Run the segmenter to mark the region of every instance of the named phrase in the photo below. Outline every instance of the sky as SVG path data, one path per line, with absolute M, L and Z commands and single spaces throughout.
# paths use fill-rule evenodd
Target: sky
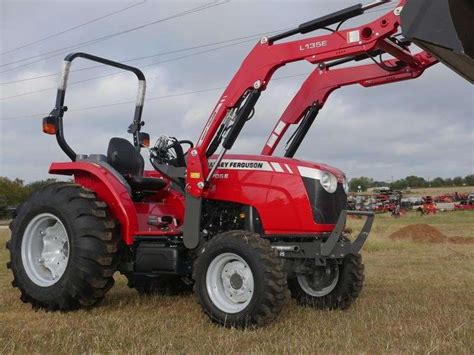
M 23 179 L 28 182 L 48 177 L 48 166 L 52 161 L 68 161 L 53 137 L 41 132 L 41 118 L 53 108 L 62 59 L 69 51 L 78 50 L 119 61 L 147 56 L 128 63 L 142 68 L 147 78 L 147 100 L 144 107 L 143 120 L 147 123 L 144 129 L 154 141 L 163 134 L 196 141 L 223 90 L 261 34 L 294 27 L 301 23 L 354 4 L 354 0 L 268 1 L 243 1 L 235 0 L 99 41 L 94 40 L 205 5 L 217 5 L 225 0 L 193 1 L 144 1 L 0 0 L 0 167 L 0 176 Z M 371 88 L 352 86 L 333 92 L 294 158 L 329 164 L 344 171 L 348 177 L 368 176 L 385 181 L 416 175 L 427 178 L 463 176 L 474 173 L 474 90 L 472 85 L 439 63 L 428 70 L 419 79 Z M 130 138 L 126 130 L 133 117 L 134 103 L 96 107 L 135 100 L 137 79 L 127 73 L 116 74 L 117 69 L 101 67 L 71 73 L 66 99 L 69 110 L 64 117 L 65 134 L 69 143 L 78 154 L 105 153 L 109 139 L 115 136 Z M 273 77 L 298 76 L 271 82 L 259 101 L 254 118 L 248 122 L 231 153 L 259 154 L 272 128 L 314 65 L 305 62 L 288 65 L 278 70 Z M 343 27 L 352 27 L 371 20 L 387 11 L 382 9 L 349 21 Z M 128 7 L 128 9 L 56 36 L 55 34 Z M 183 51 L 185 49 L 252 35 L 256 37 Z M 73 69 L 82 69 L 95 64 L 80 59 L 73 62 Z

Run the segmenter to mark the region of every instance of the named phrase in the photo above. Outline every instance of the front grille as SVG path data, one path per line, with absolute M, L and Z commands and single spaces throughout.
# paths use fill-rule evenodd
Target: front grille
M 327 192 L 321 185 L 319 180 L 303 177 L 303 181 L 311 204 L 314 221 L 319 224 L 334 224 L 336 223 L 340 213 L 343 209 L 347 209 L 347 197 L 342 185 L 343 184 L 338 184 L 336 191 L 332 194 Z

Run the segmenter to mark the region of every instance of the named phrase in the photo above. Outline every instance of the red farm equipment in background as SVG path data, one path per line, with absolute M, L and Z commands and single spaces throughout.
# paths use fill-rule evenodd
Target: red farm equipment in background
M 471 42 L 466 37 L 473 6 L 470 1 L 399 1 L 397 8 L 360 27 L 345 29 L 335 28 L 330 34 L 280 43 L 282 39 L 339 24 L 387 2 L 383 0 L 364 5 L 359 4 L 305 23 L 290 31 L 260 40 L 246 58 L 215 106 L 197 142 L 161 136 L 149 150 L 153 171 L 144 171 L 144 160 L 139 151 L 149 145 L 149 135 L 141 131 L 146 78 L 139 69 L 85 53 L 72 53 L 65 58 L 54 110 L 43 121 L 43 132 L 55 135 L 59 145 L 71 161 L 51 163 L 49 173 L 73 176 L 74 183 L 54 183 L 33 194 L 19 209 L 11 225 L 12 238 L 8 243 L 15 287 L 21 290 L 21 299 L 37 308 L 65 311 L 97 305 L 114 283 L 113 275 L 118 270 L 128 278 L 130 286 L 142 293 L 179 293 L 192 288 L 204 312 L 217 324 L 237 327 L 260 326 L 274 319 L 282 309 L 289 290 L 300 304 L 326 309 L 345 309 L 359 296 L 364 278 L 360 251 L 368 236 L 374 216 L 373 212 L 347 210 L 347 181 L 344 173 L 334 167 L 295 159 L 295 153 L 331 92 L 343 86 L 357 84 L 368 87 L 416 78 L 440 59 L 469 80 L 474 80 Z M 78 155 L 66 142 L 63 125 L 66 87 L 71 63 L 75 58 L 83 58 L 133 72 L 140 81 L 134 117 L 128 129 L 134 142 L 115 137 L 110 140 L 107 154 Z M 254 116 L 256 103 L 277 69 L 296 61 L 308 61 L 316 66 L 276 124 L 259 155 L 228 155 L 246 122 Z M 348 215 L 363 216 L 366 221 L 359 235 L 351 242 L 343 232 Z M 281 158 L 272 154 L 290 125 L 298 125 Z M 376 63 L 350 67 L 334 67 L 369 58 Z M 426 50 L 416 53 L 411 40 Z M 384 54 L 392 55 L 390 60 L 376 60 Z M 401 27 L 406 39 L 396 36 Z M 450 6 L 464 11 L 447 11 Z
M 423 199 L 423 204 L 420 208 L 421 213 L 425 215 L 435 214 L 438 212 L 438 208 L 432 196 L 425 196 Z

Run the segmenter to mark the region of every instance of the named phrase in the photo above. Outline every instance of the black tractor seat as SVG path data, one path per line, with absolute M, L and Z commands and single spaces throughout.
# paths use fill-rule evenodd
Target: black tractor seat
M 158 178 L 147 177 L 141 176 L 131 176 L 126 178 L 127 182 L 131 185 L 132 190 L 149 191 L 159 191 L 163 189 L 167 184 L 165 180 Z
M 110 140 L 107 152 L 107 163 L 123 177 L 131 188 L 133 193 L 148 191 L 156 192 L 162 190 L 167 185 L 166 181 L 160 178 L 146 177 L 143 176 L 144 166 L 144 159 L 136 148 L 127 140 L 122 138 L 115 137 Z

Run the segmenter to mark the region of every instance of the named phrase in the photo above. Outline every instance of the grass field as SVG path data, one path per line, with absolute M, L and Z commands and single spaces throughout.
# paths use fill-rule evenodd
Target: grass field
M 461 187 L 447 187 L 417 188 L 413 188 L 407 191 L 403 190 L 403 194 L 405 197 L 412 196 L 437 196 L 449 193 L 453 193 L 457 192 L 461 194 L 468 194 L 474 191 L 474 186 L 463 186 Z M 362 195 L 367 194 L 367 192 L 363 192 Z
M 473 340 L 474 282 L 474 245 L 430 244 L 391 241 L 387 236 L 407 224 L 428 223 L 449 236 L 474 237 L 474 212 L 447 212 L 432 216 L 421 217 L 413 212 L 397 220 L 387 215 L 377 216 L 373 231 L 363 251 L 366 268 L 366 284 L 359 300 L 348 311 L 322 311 L 299 307 L 291 300 L 276 322 L 264 328 L 242 331 L 214 326 L 201 312 L 193 297 L 139 297 L 134 290 L 128 289 L 122 277 L 117 277 L 117 282 L 100 308 L 63 314 L 31 310 L 29 306 L 20 302 L 18 291 L 10 286 L 11 276 L 5 266 L 8 256 L 2 247 L 0 254 L 0 353 L 20 353 L 139 352 L 154 353 L 183 352 L 249 352 L 284 353 L 291 352 L 314 353 L 419 353 L 470 354 L 474 352 Z M 8 237 L 6 230 L 0 230 L 0 244 L 4 244 Z M 361 225 L 361 221 L 355 220 L 350 223 L 356 228 Z
M 456 193 L 454 192 L 463 193 L 469 193 L 474 192 L 474 186 L 463 186 L 461 187 L 455 187 L 425 188 L 411 189 L 409 194 L 407 195 L 420 196 L 428 196 L 426 195 L 436 196 L 448 193 Z

